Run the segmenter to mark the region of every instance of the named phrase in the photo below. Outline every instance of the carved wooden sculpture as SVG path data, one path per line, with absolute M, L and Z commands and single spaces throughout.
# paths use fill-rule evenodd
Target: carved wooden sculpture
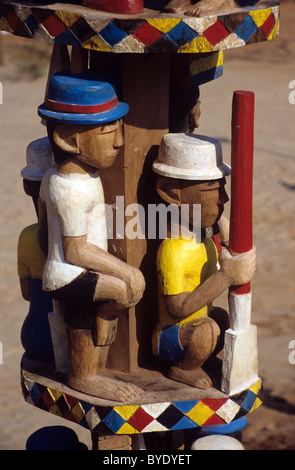
M 46 223 L 48 219 L 48 256 L 43 275 L 43 286 L 62 307 L 68 331 L 69 369 L 68 384 L 74 388 L 92 395 L 122 401 L 128 400 L 141 393 L 140 388 L 101 376 L 105 366 L 110 344 L 114 341 L 119 310 L 136 304 L 142 296 L 145 284 L 141 272 L 116 258 L 107 252 L 107 236 L 103 188 L 97 169 L 107 168 L 113 164 L 123 143 L 122 124 L 121 118 L 128 112 L 128 105 L 119 101 L 111 83 L 99 81 L 90 77 L 76 74 L 56 74 L 50 79 L 47 97 L 44 104 L 38 108 L 39 115 L 47 121 L 48 134 L 52 147 L 56 164 L 44 176 L 40 192 L 39 209 L 41 243 L 46 237 Z
M 201 204 L 201 240 L 197 240 L 193 235 L 183 231 L 183 218 L 179 224 L 180 237 L 175 238 L 171 236 L 163 241 L 158 252 L 157 265 L 159 280 L 159 320 L 153 336 L 153 353 L 170 365 L 169 378 L 200 388 L 207 389 L 212 386 L 212 380 L 202 368 L 205 361 L 211 356 L 216 356 L 223 346 L 223 335 L 228 326 L 227 312 L 219 308 L 212 307 L 212 303 L 219 294 L 233 285 L 239 285 L 249 281 L 255 270 L 255 248 L 242 255 L 232 256 L 227 248 L 223 248 L 219 254 L 211 238 L 206 237 L 206 229 L 216 226 L 223 211 L 223 205 L 228 199 L 225 189 L 225 176 L 229 175 L 230 169 L 222 160 L 221 145 L 217 140 L 194 134 L 168 134 L 163 138 L 158 157 L 153 166 L 154 171 L 160 175 L 157 184 L 157 190 L 162 199 L 168 204 L 189 205 L 188 220 L 190 229 L 193 230 L 193 204 Z M 218 260 L 221 269 L 216 268 Z M 172 223 L 170 227 L 171 235 L 173 228 Z
M 99 171 L 107 205 L 116 204 L 116 194 L 124 195 L 124 209 L 136 202 L 145 206 L 154 201 L 150 189 L 153 178 L 150 170 L 163 135 L 176 132 L 193 133 L 198 126 L 199 96 L 197 87 L 223 75 L 223 50 L 276 38 L 279 25 L 279 5 L 273 5 L 243 9 L 239 8 L 225 15 L 222 11 L 220 2 L 214 2 L 214 15 L 190 18 L 184 11 L 173 15 L 162 11 L 168 0 L 144 0 L 145 13 L 123 15 L 84 8 L 66 3 L 38 5 L 34 2 L 0 0 L 1 29 L 17 35 L 54 43 L 49 75 L 70 68 L 72 72 L 83 72 L 85 68 L 113 75 L 122 100 L 129 104 L 130 110 L 124 121 L 124 148 L 112 167 Z M 155 246 L 147 239 L 130 240 L 123 237 L 109 241 L 109 252 L 143 271 L 148 285 L 143 301 L 131 308 L 120 311 L 116 340 L 108 349 L 116 324 L 114 304 L 98 302 L 94 328 L 69 327 L 71 372 L 69 377 L 72 388 L 52 368 L 38 369 L 24 357 L 22 363 L 22 387 L 25 399 L 30 404 L 89 428 L 92 434 L 94 449 L 116 449 L 134 445 L 136 436 L 150 436 L 156 432 L 175 430 L 208 428 L 212 433 L 212 426 L 223 426 L 223 432 L 230 433 L 242 429 L 238 419 L 261 404 L 261 379 L 239 395 L 227 394 L 218 387 L 205 391 L 180 382 L 172 382 L 160 371 L 153 369 L 155 362 L 151 356 L 150 341 L 156 313 L 150 309 L 156 305 Z M 211 378 L 201 372 L 209 363 L 201 364 L 206 352 L 205 347 L 191 345 L 191 338 L 201 335 L 202 329 L 216 334 L 227 327 L 227 314 L 223 311 L 204 306 L 209 313 L 198 326 L 188 321 L 181 330 L 181 341 L 186 341 L 186 361 L 174 362 L 172 371 L 185 381 L 190 374 L 199 386 L 209 386 Z M 71 152 L 67 163 L 56 163 L 64 182 L 72 178 L 72 170 L 94 169 L 88 161 L 83 168 L 81 158 L 86 156 L 86 138 L 87 122 L 66 126 L 62 118 L 55 129 L 46 116 L 57 156 L 65 143 Z M 194 244 L 191 254 L 203 253 L 205 262 L 208 249 L 212 263 L 207 273 L 202 268 L 202 260 L 192 265 L 206 275 L 213 274 L 199 287 L 190 285 L 191 291 L 160 296 L 168 303 L 184 297 L 180 305 L 184 317 L 190 313 L 188 307 L 201 291 L 211 294 L 229 277 L 233 262 L 220 259 L 222 271 L 216 272 L 216 249 L 204 232 L 198 253 Z M 208 194 L 223 193 L 222 180 L 214 179 L 215 190 L 207 191 L 205 180 L 187 182 L 179 177 L 170 179 L 178 186 L 168 193 L 174 197 L 182 196 L 184 201 L 191 197 L 201 198 L 204 208 L 208 201 Z M 85 252 L 83 236 L 74 236 L 67 234 L 60 246 L 62 255 L 68 256 L 67 263 L 76 268 Z M 118 404 L 117 400 L 134 397 L 135 389 L 119 398 L 119 391 L 123 381 L 130 381 L 143 389 L 145 393 L 128 402 Z M 80 393 L 79 389 L 98 394 L 97 384 L 102 397 L 111 396 L 111 401 Z M 99 322 L 99 336 L 103 337 L 100 346 L 93 346 Z M 63 307 L 66 318 L 70 302 L 53 300 Z M 49 108 L 65 102 L 58 99 L 46 103 Z M 99 280 L 118 271 L 114 262 L 114 269 L 99 276 Z M 102 140 L 103 132 L 96 121 L 93 125 Z M 221 237 L 223 242 L 228 240 L 226 223 Z M 222 347 L 222 341 L 215 337 L 216 349 Z M 104 356 L 108 351 L 108 362 L 104 372 Z M 129 280 L 119 279 L 124 290 Z M 99 365 L 96 359 L 95 350 L 102 358 Z M 111 327 L 103 334 L 102 324 Z M 106 377 L 115 377 L 116 381 L 105 381 Z M 106 261 L 110 261 L 108 254 L 102 251 Z M 91 263 L 99 259 L 91 254 Z M 194 304 L 192 308 L 202 308 L 202 304 Z M 114 393 L 110 394 L 109 385 L 114 386 Z M 117 276 L 113 276 L 113 283 L 117 286 Z M 178 323 L 177 314 L 171 324 Z M 111 439 L 102 439 L 108 432 Z M 197 356 L 188 357 L 191 350 Z M 217 225 L 223 225 L 222 216 Z M 181 448 L 173 442 L 172 448 Z M 171 177 L 168 173 L 162 182 Z M 71 343 L 74 336 L 80 339 Z M 125 223 L 129 216 L 125 213 Z M 79 369 L 80 363 L 85 373 Z
M 21 291 L 24 299 L 30 302 L 30 308 L 21 330 L 21 342 L 27 354 L 36 360 L 45 361 L 52 360 L 53 356 L 53 350 L 49 325 L 48 320 L 48 314 L 52 309 L 52 302 L 49 296 L 42 288 L 42 278 L 46 257 L 40 248 L 37 240 L 38 228 L 39 228 L 37 223 L 24 228 L 19 237 L 18 244 L 17 262 Z M 37 213 L 38 214 L 37 206 L 41 181 L 44 173 L 52 165 L 52 151 L 47 137 L 36 140 L 30 143 L 27 148 L 26 155 L 27 165 L 22 171 L 23 183 L 24 189 L 27 195 L 31 196 Z

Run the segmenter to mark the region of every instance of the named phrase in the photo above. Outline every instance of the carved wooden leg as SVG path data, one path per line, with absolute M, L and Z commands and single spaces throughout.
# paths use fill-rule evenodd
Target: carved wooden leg
M 88 329 L 77 329 L 68 327 L 67 331 L 68 335 L 68 346 L 69 364 L 70 372 L 68 378 L 68 385 L 75 389 L 85 393 L 107 399 L 115 400 L 123 402 L 130 400 L 135 397 L 142 394 L 142 390 L 138 387 L 132 384 L 102 375 L 108 355 L 109 345 L 103 346 L 95 346 L 93 340 L 92 332 Z
M 199 388 L 206 389 L 212 387 L 212 382 L 210 378 L 201 367 L 213 352 L 215 350 L 217 343 L 217 339 L 220 334 L 220 329 L 216 322 L 209 318 L 201 318 L 201 319 L 193 321 L 185 327 L 180 330 L 180 335 L 181 343 L 185 350 L 183 358 L 170 368 L 169 377 L 173 379 Z
M 78 378 L 83 380 L 96 375 L 104 369 L 109 346 L 103 346 L 95 347 L 93 341 L 92 332 L 88 329 L 79 329 L 67 327 L 68 342 L 69 348 L 69 359 L 71 374 L 69 381 L 74 377 Z

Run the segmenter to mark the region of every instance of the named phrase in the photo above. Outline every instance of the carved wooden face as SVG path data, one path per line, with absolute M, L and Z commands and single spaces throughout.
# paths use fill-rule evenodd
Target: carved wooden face
M 180 200 L 181 204 L 190 204 L 189 216 L 190 224 L 193 222 L 193 204 L 201 204 L 201 227 L 205 228 L 213 226 L 220 218 L 223 212 L 225 203 L 229 200 L 225 188 L 226 181 L 224 179 L 202 182 L 200 181 L 194 182 L 182 180 L 180 186 Z
M 87 164 L 96 168 L 108 168 L 113 164 L 123 144 L 122 119 L 113 123 L 110 123 L 103 126 L 85 126 L 85 129 L 80 127 L 79 138 L 79 155 L 76 155 L 78 159 Z

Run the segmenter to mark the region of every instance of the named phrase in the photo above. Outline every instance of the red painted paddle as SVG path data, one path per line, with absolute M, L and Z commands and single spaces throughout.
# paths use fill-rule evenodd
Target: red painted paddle
M 252 220 L 253 176 L 253 159 L 254 137 L 254 93 L 246 91 L 235 91 L 233 95 L 232 110 L 232 136 L 231 159 L 231 202 L 229 249 L 234 253 L 244 253 L 251 250 L 253 246 Z M 243 286 L 230 287 L 230 292 L 234 292 L 237 294 L 245 294 L 250 292 L 250 283 Z
M 230 252 L 239 254 L 250 251 L 253 247 L 252 226 L 252 205 L 253 171 L 254 123 L 254 93 L 244 91 L 235 91 L 233 96 L 232 113 L 231 192 L 230 238 L 229 243 Z M 229 307 L 230 327 L 225 333 L 221 388 L 224 393 L 231 394 L 239 393 L 258 381 L 257 336 L 257 327 L 251 324 L 251 297 L 250 282 L 242 286 L 231 286 L 229 290 Z

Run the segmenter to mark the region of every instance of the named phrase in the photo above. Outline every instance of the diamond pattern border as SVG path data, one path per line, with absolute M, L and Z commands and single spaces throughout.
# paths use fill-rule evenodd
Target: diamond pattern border
M 69 11 L 63 9 L 45 8 L 40 9 L 36 6 L 27 6 L 20 4 L 10 4 L 0 0 L 0 29 L 25 37 L 36 38 L 59 44 L 78 45 L 82 47 L 100 51 L 145 53 L 156 52 L 209 52 L 242 46 L 249 43 L 271 40 L 277 35 L 279 26 L 279 6 L 262 9 L 249 9 L 241 12 L 213 17 L 176 19 L 169 17 L 162 17 L 142 19 L 133 19 L 123 20 L 106 17 L 101 13 L 97 11 L 97 18 L 85 13 Z
M 279 25 L 279 6 L 260 10 L 248 10 L 235 14 L 201 18 L 186 17 L 182 19 L 167 17 L 162 17 L 142 19 L 125 19 L 111 18 L 97 12 L 97 16 L 62 9 L 42 8 L 17 4 L 11 4 L 0 0 L 0 29 L 4 30 L 16 35 L 62 45 L 69 45 L 97 51 L 120 53 L 197 53 L 191 68 L 192 85 L 197 86 L 216 79 L 223 75 L 223 50 L 239 47 L 252 43 L 270 40 L 277 36 Z
M 189 429 L 220 424 L 227 424 L 255 410 L 262 402 L 262 381 L 260 380 L 247 390 L 238 395 L 230 397 L 156 403 L 140 405 L 98 406 L 79 399 L 68 394 L 35 382 L 28 378 L 26 373 L 23 369 L 21 379 L 23 394 L 26 402 L 36 407 L 76 423 L 92 431 L 106 431 L 115 434 L 132 434 L 172 430 Z

